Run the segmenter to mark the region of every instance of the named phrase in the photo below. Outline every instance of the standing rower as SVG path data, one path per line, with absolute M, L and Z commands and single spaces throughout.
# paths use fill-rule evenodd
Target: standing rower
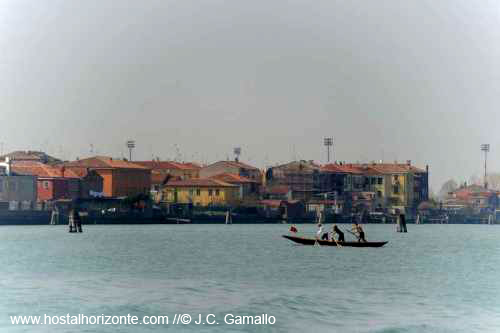
M 336 224 L 334 224 L 332 230 L 332 239 L 334 239 L 336 233 L 337 235 L 337 241 L 339 242 L 343 242 L 345 241 L 344 237 L 344 233 L 338 228 Z
M 356 224 L 353 225 L 352 232 L 357 233 L 358 241 L 359 242 L 367 242 L 365 238 L 365 234 L 364 231 L 360 225 L 356 223 Z

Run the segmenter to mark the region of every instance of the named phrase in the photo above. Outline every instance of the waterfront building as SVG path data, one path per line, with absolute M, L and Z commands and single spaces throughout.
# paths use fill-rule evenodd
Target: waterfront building
M 109 157 L 99 156 L 89 158 L 76 160 L 77 161 L 68 162 L 61 164 L 68 170 L 74 170 L 77 172 L 84 170 L 94 171 L 103 178 L 103 195 L 106 197 L 130 197 L 144 194 L 149 195 L 151 184 L 151 170 L 146 167 L 120 159 L 116 159 Z
M 302 161 L 294 161 L 281 165 L 269 168 L 266 172 L 266 193 L 271 193 L 273 189 L 286 188 L 291 192 L 291 199 L 302 200 L 306 202 L 315 198 L 320 198 L 327 199 L 341 195 L 344 191 L 344 185 L 345 173 L 323 169 L 320 165 L 316 164 L 312 161 L 300 160 Z
M 246 177 L 241 176 L 237 174 L 225 173 L 210 177 L 210 179 L 218 180 L 233 185 L 238 186 L 239 190 L 239 194 L 238 196 L 239 200 L 246 202 L 255 201 L 259 198 L 259 183 Z
M 449 193 L 444 199 L 442 203 L 442 208 L 449 212 L 457 212 L 480 213 L 488 210 L 493 211 L 499 208 L 499 196 L 500 192 L 493 190 L 484 188 L 484 186 L 472 184 L 474 185 L 464 185 L 454 191 Z
M 163 196 L 162 201 L 169 203 L 182 204 L 192 204 L 198 206 L 222 206 L 233 205 L 239 201 L 239 186 L 234 185 L 215 179 L 189 179 L 187 180 L 172 180 L 166 183 L 163 188 L 162 191 Z
M 133 161 L 133 163 L 151 169 L 151 189 L 154 193 L 158 192 L 163 184 L 167 178 L 182 179 L 182 180 L 187 179 L 199 178 L 199 173 L 201 168 L 198 164 L 193 163 L 166 161 L 153 160 L 151 161 Z
M 207 166 L 202 167 L 199 172 L 200 178 L 209 178 L 218 175 L 227 173 L 228 174 L 235 174 L 239 176 L 247 178 L 255 182 L 260 185 L 262 182 L 262 177 L 261 170 L 257 168 L 241 162 L 236 160 L 234 161 L 219 161 L 214 163 Z
M 37 183 L 37 199 L 39 202 L 50 201 L 61 199 L 76 199 L 80 197 L 80 179 L 77 174 L 70 170 L 65 170 L 64 168 L 52 166 L 40 162 L 32 161 L 18 161 L 12 165 L 12 171 L 18 174 L 35 176 Z
M 361 171 L 363 176 L 363 182 L 362 191 L 373 193 L 373 207 L 378 210 L 390 210 L 390 212 L 395 212 L 399 211 L 408 214 L 415 214 L 420 203 L 428 200 L 428 166 L 425 170 L 415 167 L 408 160 L 406 164 L 398 163 L 378 163 L 352 164 L 351 166 Z
M 37 201 L 37 177 L 32 175 L 25 175 L 14 173 L 8 159 L 5 163 L 0 163 L 0 201 L 5 202 L 28 202 L 30 206 Z
M 360 163 L 352 164 L 342 163 L 330 164 L 323 166 L 323 170 L 345 174 L 343 191 L 344 190 L 345 207 L 349 209 L 358 207 L 354 210 L 361 210 L 363 206 L 368 210 L 389 210 L 393 212 L 399 211 L 411 214 L 415 213 L 420 203 L 428 200 L 428 166 L 425 170 L 415 167 L 408 160 L 406 164 L 396 163 L 374 163 L 376 162 L 361 164 Z

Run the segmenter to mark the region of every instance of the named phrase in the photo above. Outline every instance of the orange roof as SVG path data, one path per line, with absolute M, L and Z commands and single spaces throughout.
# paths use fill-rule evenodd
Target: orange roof
M 84 167 L 96 169 L 128 169 L 149 170 L 149 168 L 127 161 L 120 159 L 114 159 L 110 157 L 100 156 L 96 156 L 90 158 L 82 159 L 75 161 L 71 162 L 67 162 L 62 165 L 69 167 Z
M 209 166 L 217 164 L 223 164 L 234 167 L 250 170 L 260 170 L 257 168 L 244 163 L 237 161 L 219 161 L 209 165 Z
M 272 186 L 268 186 L 263 189 L 265 193 L 274 194 L 282 194 L 286 195 L 290 190 L 288 186 L 286 185 L 276 185 Z
M 327 164 L 322 167 L 323 170 L 328 171 L 343 173 L 356 174 L 363 174 L 362 170 L 358 167 L 351 164 L 341 164 L 343 165 L 337 164 Z
M 170 161 L 135 161 L 132 163 L 154 170 L 166 170 L 170 169 L 189 170 L 196 170 L 201 169 L 201 167 L 193 163 L 182 163 Z
M 323 170 L 335 172 L 340 172 L 358 174 L 384 174 L 403 173 L 407 173 L 408 171 L 417 172 L 421 173 L 426 171 L 410 165 L 405 164 L 391 163 L 371 163 L 361 164 L 357 163 L 355 164 L 328 164 L 323 166 Z
M 152 171 L 151 176 L 151 180 L 152 184 L 162 184 L 169 175 L 167 174 L 155 171 Z
M 172 180 L 168 182 L 165 186 L 170 187 L 237 187 L 234 185 L 230 184 L 223 181 L 212 179 L 190 179 L 186 180 Z
M 77 173 L 76 173 L 71 170 L 64 167 L 57 167 L 48 165 L 40 162 L 32 161 L 19 161 L 12 165 L 12 169 L 15 173 L 22 174 L 32 175 L 37 176 L 40 178 L 80 178 Z
M 241 176 L 237 174 L 229 173 L 224 173 L 222 174 L 216 175 L 209 178 L 210 179 L 220 180 L 221 181 L 232 184 L 252 183 L 256 183 L 256 181 L 251 180 L 248 178 Z
M 405 164 L 391 163 L 368 163 L 366 164 L 356 164 L 357 167 L 362 168 L 368 168 L 380 173 L 384 174 L 391 173 L 407 173 L 408 171 L 417 172 L 426 172 L 423 170 L 410 165 Z

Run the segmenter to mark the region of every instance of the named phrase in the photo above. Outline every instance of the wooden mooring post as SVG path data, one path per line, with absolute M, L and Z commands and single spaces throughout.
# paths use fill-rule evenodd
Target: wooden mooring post
M 406 221 L 405 216 L 404 214 L 400 214 L 397 218 L 397 224 L 396 231 L 398 232 L 402 232 L 406 233 L 407 231 Z

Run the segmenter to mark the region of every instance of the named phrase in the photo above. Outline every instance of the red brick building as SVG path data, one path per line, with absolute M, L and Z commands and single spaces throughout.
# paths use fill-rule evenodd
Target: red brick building
M 80 188 L 80 183 L 81 181 L 77 174 L 69 170 L 62 168 L 51 166 L 39 162 L 19 161 L 12 165 L 12 169 L 15 173 L 25 175 L 32 175 L 37 177 L 37 200 L 41 202 L 44 201 L 50 201 L 60 199 L 75 199 L 81 197 Z
M 151 185 L 151 171 L 149 168 L 133 163 L 119 159 L 114 159 L 110 157 L 98 156 L 70 162 L 63 163 L 67 170 L 72 170 L 75 172 L 81 172 L 84 170 L 94 171 L 103 178 L 103 195 L 107 197 L 114 197 L 133 196 L 141 194 L 149 194 Z

